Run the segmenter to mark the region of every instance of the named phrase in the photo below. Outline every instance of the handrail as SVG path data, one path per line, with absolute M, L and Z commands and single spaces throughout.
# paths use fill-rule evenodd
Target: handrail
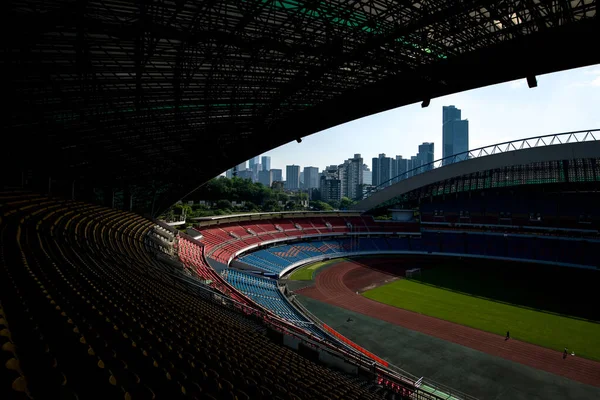
M 600 140 L 600 129 L 586 130 L 551 134 L 504 142 L 486 146 L 471 150 L 466 151 L 439 159 L 404 172 L 390 179 L 367 191 L 362 199 L 364 199 L 392 184 L 418 174 L 438 168 L 445 165 L 491 155 L 530 148 L 547 146 L 578 142 L 583 142 Z

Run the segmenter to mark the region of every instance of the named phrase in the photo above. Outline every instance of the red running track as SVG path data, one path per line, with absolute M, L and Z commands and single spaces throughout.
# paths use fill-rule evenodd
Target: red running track
M 317 275 L 315 286 L 302 289 L 296 292 L 311 298 L 366 315 L 438 338 L 465 346 L 496 356 L 587 384 L 600 387 L 600 362 L 569 356 L 564 360 L 561 352 L 512 339 L 505 341 L 503 336 L 490 333 L 405 310 L 377 302 L 356 294 L 357 278 L 363 283 L 365 279 L 360 279 L 361 272 L 368 276 L 374 277 L 381 273 L 352 262 L 345 261 L 329 268 Z

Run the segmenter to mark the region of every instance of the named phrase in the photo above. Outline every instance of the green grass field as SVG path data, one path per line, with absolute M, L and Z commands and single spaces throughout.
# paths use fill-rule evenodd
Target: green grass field
M 379 302 L 501 335 L 505 335 L 508 329 L 512 338 L 517 339 L 560 351 L 567 347 L 579 356 L 600 361 L 600 324 L 592 322 L 544 312 L 472 296 L 421 283 L 417 281 L 401 279 L 363 293 L 364 296 Z
M 294 280 L 304 281 L 308 281 L 312 280 L 316 271 L 321 268 L 343 260 L 345 259 L 335 259 L 333 260 L 329 260 L 306 265 L 296 270 L 291 274 L 289 279 Z

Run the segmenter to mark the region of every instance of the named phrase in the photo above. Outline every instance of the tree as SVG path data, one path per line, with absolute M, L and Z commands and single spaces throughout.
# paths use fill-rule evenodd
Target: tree
M 272 199 L 267 201 L 263 204 L 263 211 L 268 212 L 277 212 L 281 211 L 281 207 L 279 205 L 277 201 Z
M 243 208 L 245 211 L 252 212 L 259 212 L 260 210 L 258 206 L 250 201 L 246 201 Z
M 228 200 L 223 199 L 217 201 L 217 209 L 222 210 L 228 210 L 232 208 L 232 205 L 230 201 Z
M 334 209 L 329 204 L 322 201 L 311 201 L 309 204 L 310 207 L 317 211 L 330 211 Z
M 328 204 L 334 209 L 339 209 L 340 207 L 340 202 L 336 200 L 333 200 L 328 202 Z
M 302 208 L 299 204 L 291 200 L 286 203 L 285 208 L 286 211 L 291 211 L 302 210 Z
M 340 203 L 339 208 L 342 210 L 346 210 L 348 209 L 353 205 L 357 202 L 347 197 L 342 197 Z

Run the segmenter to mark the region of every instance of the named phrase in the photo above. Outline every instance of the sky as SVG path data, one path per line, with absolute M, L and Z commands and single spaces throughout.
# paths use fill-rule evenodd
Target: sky
M 491 86 L 433 99 L 428 108 L 421 108 L 420 103 L 405 106 L 359 119 L 304 137 L 301 144 L 294 141 L 263 154 L 271 157 L 271 168 L 282 169 L 285 178 L 285 166 L 293 164 L 300 165 L 302 170 L 305 166 L 315 166 L 320 170 L 329 165 L 337 165 L 357 153 L 361 154 L 366 164 L 371 168 L 371 159 L 383 152 L 389 157 L 400 155 L 407 158 L 417 153 L 419 144 L 426 142 L 435 142 L 435 160 L 442 158 L 442 106 L 453 105 L 462 110 L 462 119 L 469 119 L 469 148 L 473 149 L 501 142 L 549 134 L 600 128 L 600 64 L 546 75 L 537 76 L 538 87 L 530 89 L 524 79 Z

